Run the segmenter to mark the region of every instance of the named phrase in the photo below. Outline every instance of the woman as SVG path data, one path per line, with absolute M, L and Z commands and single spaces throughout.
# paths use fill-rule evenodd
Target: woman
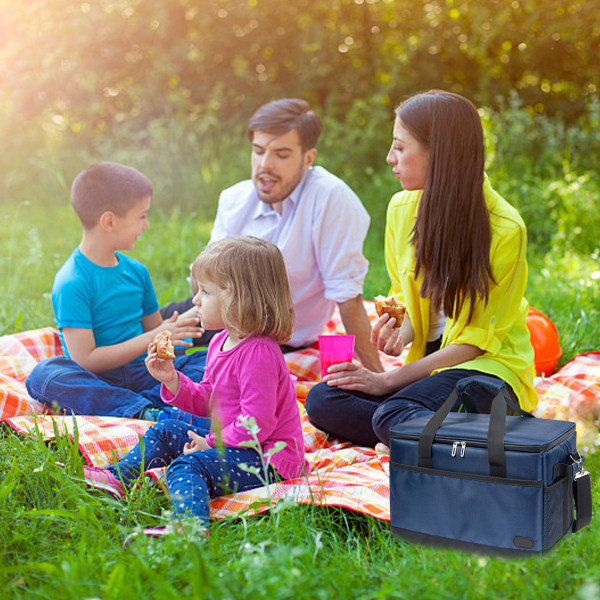
M 371 341 L 381 351 L 398 357 L 405 344 L 412 343 L 405 365 L 377 374 L 351 362 L 332 366 L 322 382 L 307 397 L 306 408 L 311 423 L 337 437 L 370 446 L 380 441 L 389 444 L 389 429 L 399 422 L 435 412 L 461 379 L 480 374 L 497 377 L 507 383 L 524 410 L 531 411 L 538 401 L 533 386 L 533 352 L 526 323 L 528 304 L 524 297 L 527 278 L 526 228 L 518 212 L 493 190 L 484 172 L 484 145 L 482 125 L 476 109 L 466 98 L 447 92 L 435 90 L 411 97 L 397 108 L 392 143 L 387 159 L 404 190 L 392 197 L 387 214 L 385 258 L 392 285 L 391 293 L 406 304 L 407 312 L 402 328 L 393 328 L 394 320 L 383 314 L 373 326 Z M 492 396 L 482 388 L 475 410 L 489 413 Z

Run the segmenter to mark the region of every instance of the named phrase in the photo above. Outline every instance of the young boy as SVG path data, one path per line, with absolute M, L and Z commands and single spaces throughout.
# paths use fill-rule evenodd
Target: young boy
M 197 337 L 202 334 L 197 317 L 181 318 L 176 314 L 165 320 L 161 318 L 157 299 L 147 269 L 139 262 L 118 252 L 133 249 L 136 241 L 148 226 L 148 216 L 153 188 L 148 178 L 134 168 L 110 162 L 93 164 L 74 179 L 71 192 L 71 202 L 83 226 L 83 240 L 56 274 L 52 291 L 53 310 L 65 356 L 51 358 L 38 364 L 25 382 L 30 396 L 48 405 L 56 405 L 67 413 L 141 418 L 156 420 L 163 404 L 160 398 L 160 385 L 147 371 L 144 362 L 148 345 L 160 331 L 169 330 L 176 345 L 192 346 L 182 339 Z M 206 357 L 204 351 L 176 357 L 173 365 L 195 381 L 202 380 Z

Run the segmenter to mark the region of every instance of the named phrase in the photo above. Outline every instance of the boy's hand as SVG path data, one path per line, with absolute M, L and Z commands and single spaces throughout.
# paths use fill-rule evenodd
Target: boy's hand
M 148 347 L 148 353 L 145 360 L 145 364 L 151 376 L 167 387 L 172 394 L 176 395 L 179 388 L 179 377 L 177 372 L 174 367 L 173 359 L 162 359 L 158 358 L 156 345 L 152 342 Z
M 179 314 L 178 319 L 182 320 L 183 319 L 193 318 L 197 318 L 198 312 L 197 306 L 193 306 L 184 312 Z
M 205 438 L 199 435 L 193 431 L 189 429 L 188 435 L 192 441 L 185 443 L 183 450 L 183 454 L 190 454 L 199 451 L 209 449 L 210 447 L 207 443 Z
M 187 338 L 200 338 L 204 333 L 204 329 L 199 326 L 199 317 L 194 314 L 195 310 L 190 309 L 183 315 L 179 315 L 176 310 L 172 316 L 164 320 L 158 331 L 169 330 L 172 335 L 173 344 L 177 346 L 193 347 L 193 343 L 184 340 Z

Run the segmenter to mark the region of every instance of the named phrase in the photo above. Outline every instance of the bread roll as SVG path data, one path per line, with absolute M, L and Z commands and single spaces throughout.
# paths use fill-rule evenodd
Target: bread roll
M 404 319 L 406 308 L 404 304 L 392 296 L 386 297 L 380 295 L 374 298 L 376 312 L 379 317 L 385 313 L 389 314 L 390 318 L 393 317 L 397 320 L 393 327 L 396 328 L 400 327 Z
M 156 335 L 154 340 L 154 344 L 156 345 L 158 357 L 162 359 L 171 359 L 175 358 L 174 347 L 172 343 L 172 336 L 170 331 L 165 330 Z

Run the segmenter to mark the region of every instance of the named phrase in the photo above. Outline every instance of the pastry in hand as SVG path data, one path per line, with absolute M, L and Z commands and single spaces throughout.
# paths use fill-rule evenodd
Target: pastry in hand
M 396 328 L 400 327 L 404 319 L 406 308 L 404 304 L 392 296 L 386 297 L 379 295 L 374 298 L 376 312 L 379 317 L 386 312 L 390 317 L 394 317 L 396 321 L 393 327 Z
M 157 352 L 157 356 L 162 359 L 171 359 L 175 358 L 174 347 L 172 343 L 172 336 L 170 331 L 165 330 L 156 335 L 153 343 L 156 345 Z

